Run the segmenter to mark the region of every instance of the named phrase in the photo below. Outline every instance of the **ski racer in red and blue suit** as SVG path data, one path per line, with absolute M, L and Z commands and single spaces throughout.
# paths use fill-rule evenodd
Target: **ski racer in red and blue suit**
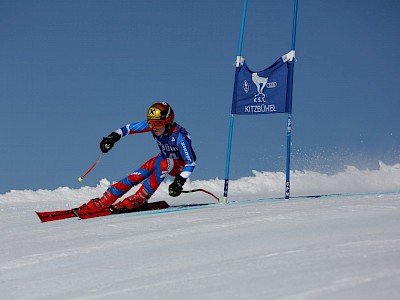
M 175 177 L 174 181 L 169 185 L 169 195 L 175 197 L 180 195 L 186 181 L 194 170 L 196 158 L 192 145 L 189 133 L 181 126 L 174 122 L 174 113 L 170 105 L 164 102 L 159 102 L 154 104 L 148 109 L 147 116 L 148 120 L 129 124 L 113 132 L 101 141 L 100 146 L 102 152 L 107 153 L 120 138 L 132 134 L 148 132 L 152 132 L 161 152 L 146 162 L 139 168 L 131 174 L 110 186 L 101 198 L 91 199 L 88 203 L 81 206 L 77 209 L 84 211 L 95 212 L 106 210 L 116 210 L 120 211 L 138 208 L 144 204 L 155 192 L 167 174 Z M 140 183 L 142 183 L 141 187 L 132 195 L 113 205 L 114 202 L 128 192 L 131 188 Z

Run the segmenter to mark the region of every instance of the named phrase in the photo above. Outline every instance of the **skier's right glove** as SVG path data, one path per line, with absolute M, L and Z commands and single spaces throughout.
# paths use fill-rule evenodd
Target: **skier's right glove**
M 107 153 L 121 137 L 118 133 L 114 132 L 113 132 L 106 137 L 103 137 L 102 141 L 100 143 L 100 148 L 103 153 Z

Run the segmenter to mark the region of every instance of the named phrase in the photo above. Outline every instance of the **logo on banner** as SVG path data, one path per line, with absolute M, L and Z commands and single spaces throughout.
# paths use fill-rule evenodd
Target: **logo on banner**
M 247 80 L 244 80 L 243 85 L 243 89 L 247 95 L 248 91 L 249 93 L 250 87 L 248 83 Z
M 256 85 L 258 93 L 254 96 L 254 102 L 257 103 L 261 103 L 266 102 L 266 97 L 264 93 L 263 94 L 264 88 L 273 88 L 277 87 L 277 82 L 268 82 L 268 77 L 264 77 L 260 76 L 256 73 L 252 73 L 252 80 L 255 85 Z

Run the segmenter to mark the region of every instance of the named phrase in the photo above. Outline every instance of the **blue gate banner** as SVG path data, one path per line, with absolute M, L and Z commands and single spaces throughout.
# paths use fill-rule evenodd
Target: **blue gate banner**
M 284 113 L 288 112 L 289 108 L 287 96 L 288 74 L 288 62 L 285 56 L 278 59 L 273 65 L 262 71 L 254 72 L 249 69 L 244 61 L 242 65 L 236 69 L 234 89 L 231 113 L 241 115 L 267 114 L 274 113 Z

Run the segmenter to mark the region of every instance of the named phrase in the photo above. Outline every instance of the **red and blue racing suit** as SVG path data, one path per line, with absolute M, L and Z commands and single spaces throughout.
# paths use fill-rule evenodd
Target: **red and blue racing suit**
M 179 175 L 186 179 L 189 178 L 195 167 L 196 156 L 192 147 L 189 133 L 182 127 L 175 122 L 167 132 L 160 136 L 153 135 L 161 151 L 160 153 L 146 162 L 138 169 L 131 174 L 111 186 L 108 190 L 108 197 L 116 199 L 119 198 L 132 188 L 133 186 L 143 182 L 142 186 L 136 194 L 144 194 L 150 197 L 157 189 L 165 177 L 167 173 L 173 176 Z M 115 131 L 122 137 L 127 135 L 153 131 L 146 121 L 143 121 L 129 124 Z

